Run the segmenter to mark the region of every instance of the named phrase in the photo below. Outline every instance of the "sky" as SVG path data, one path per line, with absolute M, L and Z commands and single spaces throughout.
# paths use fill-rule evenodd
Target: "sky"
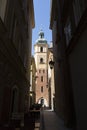
M 35 22 L 35 28 L 33 29 L 32 40 L 32 54 L 34 54 L 34 46 L 35 42 L 38 38 L 38 34 L 41 29 L 43 30 L 45 36 L 44 36 L 45 38 L 48 42 L 49 44 L 51 40 L 52 42 L 52 32 L 49 28 L 50 22 L 50 0 L 35 0 L 33 1 L 34 3 L 34 8 Z

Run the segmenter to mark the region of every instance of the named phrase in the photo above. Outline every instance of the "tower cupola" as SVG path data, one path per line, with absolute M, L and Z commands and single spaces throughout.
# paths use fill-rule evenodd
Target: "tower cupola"
M 44 33 L 41 29 L 39 33 L 39 38 L 42 39 L 44 38 Z
M 41 29 L 38 35 L 39 37 L 36 41 L 36 43 L 47 43 L 47 41 L 44 37 L 44 33 L 42 29 Z

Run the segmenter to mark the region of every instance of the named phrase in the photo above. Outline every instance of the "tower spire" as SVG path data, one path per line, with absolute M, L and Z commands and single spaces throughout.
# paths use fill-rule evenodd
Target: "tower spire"
M 38 34 L 39 37 L 36 41 L 36 43 L 47 43 L 47 41 L 44 37 L 44 33 L 42 29 L 41 28 Z
M 44 33 L 42 29 L 41 29 L 39 33 L 39 38 L 42 39 L 44 38 Z

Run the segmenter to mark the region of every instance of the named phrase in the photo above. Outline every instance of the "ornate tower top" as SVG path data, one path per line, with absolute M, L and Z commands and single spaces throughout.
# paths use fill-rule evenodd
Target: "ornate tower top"
M 39 33 L 39 38 L 42 39 L 44 38 L 44 31 L 43 33 L 42 28 Z
M 36 43 L 47 43 L 47 41 L 44 37 L 44 33 L 42 29 L 41 29 L 39 33 L 39 37 L 36 41 Z

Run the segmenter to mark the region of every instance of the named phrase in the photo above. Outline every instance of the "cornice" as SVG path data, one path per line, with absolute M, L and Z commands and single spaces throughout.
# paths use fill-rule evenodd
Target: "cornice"
M 33 0 L 29 0 L 28 4 L 29 2 L 29 10 L 31 11 L 29 11 L 31 14 L 31 18 L 32 22 L 31 20 L 32 24 L 32 28 L 36 27 L 35 26 L 35 20 L 34 11 L 34 7 Z

